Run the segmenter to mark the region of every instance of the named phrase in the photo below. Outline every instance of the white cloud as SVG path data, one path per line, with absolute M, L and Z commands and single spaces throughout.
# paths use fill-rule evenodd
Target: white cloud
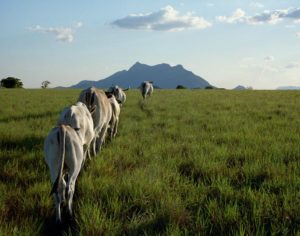
M 213 3 L 207 3 L 207 6 L 210 7 L 214 7 L 216 5 Z
M 290 18 L 296 20 L 300 20 L 300 8 L 293 8 L 295 9 L 290 9 L 288 10 L 286 15 L 285 16 L 285 17 Z
M 264 5 L 262 3 L 258 2 L 251 2 L 250 5 L 251 7 L 260 8 L 264 8 Z
M 292 62 L 288 64 L 287 64 L 285 68 L 288 69 L 299 69 L 300 67 L 300 63 L 296 62 Z
M 259 14 L 257 14 L 253 16 L 247 16 L 245 12 L 245 11 L 239 8 L 230 16 L 218 16 L 216 17 L 218 21 L 228 23 L 233 23 L 240 22 L 250 24 L 276 24 L 284 20 L 293 20 L 295 24 L 300 22 L 300 8 L 295 8 L 283 9 L 275 10 L 271 11 L 267 10 Z
M 144 30 L 167 31 L 178 31 L 188 29 L 204 29 L 211 26 L 212 24 L 201 17 L 195 16 L 190 12 L 183 15 L 177 11 L 171 6 L 167 6 L 156 12 L 149 13 L 143 14 L 132 14 L 120 19 L 115 20 L 111 24 L 118 27 L 127 29 Z
M 221 22 L 230 23 L 244 22 L 246 18 L 245 10 L 244 12 L 243 10 L 239 8 L 235 10 L 231 16 L 217 16 L 216 19 Z
M 56 38 L 58 41 L 67 42 L 71 43 L 74 39 L 74 34 L 76 30 L 75 29 L 82 27 L 82 23 L 81 22 L 77 22 L 73 27 L 42 27 L 39 25 L 34 26 L 36 27 L 30 27 L 29 30 L 36 32 L 49 33 L 54 34 Z
M 296 36 L 300 38 L 300 32 L 298 32 L 297 31 Z
M 298 20 L 294 20 L 295 25 L 296 24 L 300 24 L 300 19 L 296 19 Z
M 288 10 L 276 10 L 272 11 L 265 11 L 262 13 L 248 18 L 248 23 L 253 24 L 262 24 L 266 23 L 271 24 L 276 24 L 284 19 L 286 14 L 288 13 Z
M 264 59 L 265 62 L 269 62 L 274 61 L 275 58 L 272 56 L 266 56 Z
M 82 22 L 77 22 L 74 27 L 77 28 L 81 28 L 83 24 Z
M 300 8 L 290 8 L 288 9 L 282 9 L 270 11 L 264 11 L 263 13 L 255 15 L 256 16 L 250 17 L 249 18 L 249 23 L 256 24 L 262 24 L 267 23 L 272 24 L 276 24 L 281 21 L 283 20 L 287 20 L 291 19 L 292 20 L 296 23 L 300 21 Z

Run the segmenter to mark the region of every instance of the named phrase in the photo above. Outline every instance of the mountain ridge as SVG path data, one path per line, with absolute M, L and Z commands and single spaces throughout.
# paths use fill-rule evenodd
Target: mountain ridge
M 197 75 L 196 75 L 191 71 L 187 70 L 181 65 L 172 66 L 166 63 L 163 63 L 155 65 L 149 65 L 137 62 L 127 70 L 123 70 L 116 72 L 104 79 L 96 81 L 86 80 L 81 81 L 76 84 L 71 86 L 70 88 L 77 88 L 84 89 L 92 86 L 104 88 L 107 88 L 113 85 L 118 85 L 125 88 L 128 87 L 135 88 L 139 86 L 141 82 L 146 80 L 153 81 L 154 85 L 160 88 L 169 89 L 176 88 L 179 84 L 188 88 L 204 88 L 208 86 L 211 86 L 208 81 Z
M 300 86 L 279 86 L 281 87 L 277 87 L 276 90 L 300 90 Z

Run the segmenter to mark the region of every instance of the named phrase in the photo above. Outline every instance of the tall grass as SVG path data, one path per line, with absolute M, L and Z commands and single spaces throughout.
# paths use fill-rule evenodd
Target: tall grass
M 72 219 L 64 215 L 64 224 L 60 227 L 56 227 L 53 200 L 49 195 L 51 187 L 49 173 L 44 161 L 43 150 L 43 142 L 48 132 L 55 124 L 59 114 L 65 106 L 75 103 L 80 91 L 76 90 L 0 90 L 0 235 L 51 235 L 55 234 L 78 235 L 177 235 L 185 234 L 216 235 L 258 235 L 273 234 L 294 235 L 299 233 L 300 217 L 300 93 L 291 91 L 248 91 L 156 90 L 150 99 L 143 101 L 138 91 L 134 90 L 128 91 L 126 104 L 122 107 L 120 121 L 119 132 L 115 140 L 106 143 L 104 148 L 100 154 L 87 163 L 77 182 L 74 200 L 74 215 Z

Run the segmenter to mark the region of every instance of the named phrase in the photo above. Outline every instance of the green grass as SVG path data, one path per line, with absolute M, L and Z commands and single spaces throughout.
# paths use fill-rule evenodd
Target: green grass
M 51 187 L 49 172 L 44 160 L 43 151 L 43 142 L 47 134 L 55 124 L 59 114 L 63 108 L 76 102 L 80 90 L 0 90 L 0 235 L 49 235 L 53 234 L 74 235 L 261 235 L 295 235 L 300 233 L 300 92 L 290 91 L 156 90 L 150 100 L 142 101 L 141 96 L 137 90 L 128 91 L 126 103 L 121 111 L 119 132 L 115 140 L 106 143 L 102 153 L 87 163 L 77 182 L 74 200 L 74 218 L 68 219 L 64 214 L 65 222 L 61 228 L 55 227 L 55 216 L 53 199 L 49 195 Z

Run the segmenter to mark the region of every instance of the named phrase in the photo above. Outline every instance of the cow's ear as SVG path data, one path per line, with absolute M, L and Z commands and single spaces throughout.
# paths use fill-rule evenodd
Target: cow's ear
M 93 106 L 90 111 L 91 115 L 92 114 L 95 112 L 96 106 Z
M 79 128 L 74 128 L 75 131 L 79 131 L 81 129 Z

